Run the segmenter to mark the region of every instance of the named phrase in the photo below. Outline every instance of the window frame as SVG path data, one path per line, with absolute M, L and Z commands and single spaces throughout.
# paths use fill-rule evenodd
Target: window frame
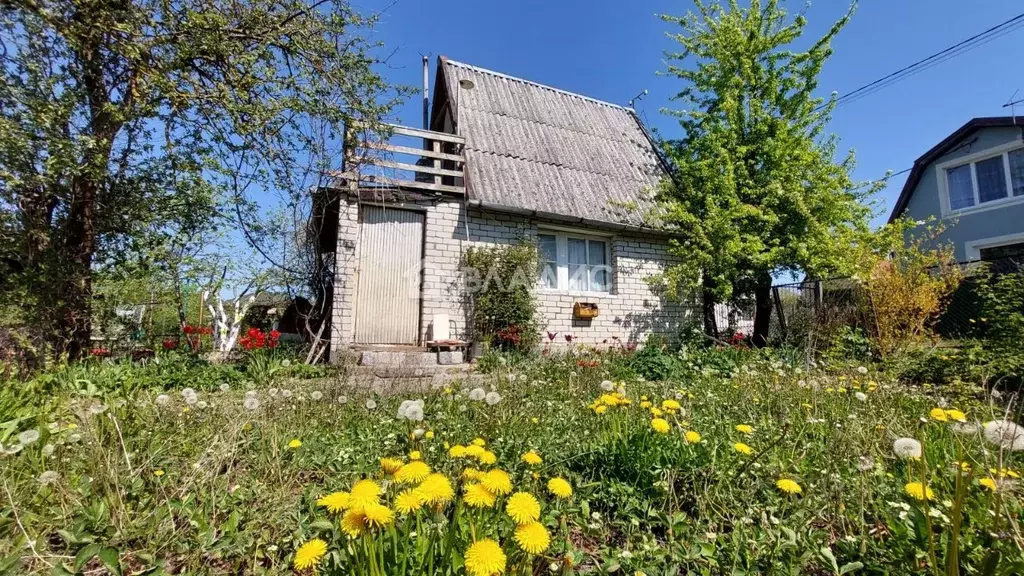
M 537 290 L 546 293 L 573 294 L 603 296 L 613 295 L 615 283 L 615 265 L 612 252 L 612 236 L 574 231 L 558 228 L 539 227 L 537 233 L 538 237 L 542 235 L 555 237 L 556 255 L 555 265 L 556 287 L 546 287 L 538 277 Z M 570 238 L 576 240 L 582 240 L 586 242 L 586 264 L 581 264 L 587 271 L 585 289 L 570 288 L 568 242 Z M 594 269 L 600 266 L 590 264 L 590 250 L 591 242 L 601 242 L 604 246 L 604 266 L 607 271 L 607 290 L 592 290 L 592 284 Z M 541 263 L 549 262 L 542 259 Z
M 1010 164 L 1009 153 L 1024 148 L 1024 141 L 1017 139 L 1012 142 L 991 148 L 960 158 L 936 164 L 936 176 L 939 192 L 940 208 L 943 218 L 984 211 L 1002 206 L 1024 202 L 1024 195 L 1014 197 L 1013 177 Z M 980 191 L 977 174 L 977 163 L 997 157 L 1001 158 L 1004 175 L 1006 196 L 997 199 L 984 202 L 980 202 Z M 948 178 L 948 171 L 964 166 L 970 166 L 971 183 L 973 195 L 973 204 L 967 207 L 952 210 Z

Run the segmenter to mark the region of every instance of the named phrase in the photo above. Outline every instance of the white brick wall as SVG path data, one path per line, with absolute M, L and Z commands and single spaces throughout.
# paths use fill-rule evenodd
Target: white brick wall
M 649 286 L 647 279 L 663 270 L 672 258 L 662 237 L 617 231 L 610 239 L 614 266 L 613 290 L 610 294 L 598 296 L 537 291 L 539 320 L 544 330 L 558 333 L 557 342 L 564 343 L 564 334 L 573 334 L 574 341 L 592 344 L 611 343 L 614 336 L 622 341 L 642 343 L 651 333 L 674 337 L 692 308 L 665 300 Z M 452 336 L 465 337 L 468 317 L 459 268 L 463 252 L 469 247 L 513 243 L 536 236 L 538 222 L 520 216 L 469 209 L 468 240 L 464 206 L 460 200 L 419 204 L 426 208 L 424 264 L 422 295 L 421 337 L 424 342 L 430 337 L 430 324 L 435 314 L 448 313 L 452 324 Z M 334 339 L 332 352 L 339 351 L 352 342 L 357 313 L 353 310 L 358 258 L 359 219 L 357 204 L 342 202 L 334 306 Z M 597 303 L 600 313 L 598 318 L 589 321 L 573 320 L 572 315 L 573 303 L 577 300 Z

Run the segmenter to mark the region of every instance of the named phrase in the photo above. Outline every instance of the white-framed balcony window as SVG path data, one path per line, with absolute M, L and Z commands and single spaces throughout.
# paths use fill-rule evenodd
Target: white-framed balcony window
M 540 289 L 575 292 L 611 293 L 612 271 L 610 247 L 610 238 L 585 235 L 559 231 L 542 229 L 537 235 L 539 255 L 539 285 Z
M 977 153 L 963 159 L 942 163 L 937 166 L 943 213 L 958 213 L 984 209 L 1004 203 L 1019 202 L 1024 201 L 1024 146 L 1018 141 L 1013 143 Z

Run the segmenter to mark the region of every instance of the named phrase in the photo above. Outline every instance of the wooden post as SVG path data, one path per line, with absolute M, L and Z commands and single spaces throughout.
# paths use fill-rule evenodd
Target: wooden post
M 432 151 L 436 153 L 441 153 L 441 142 L 436 140 L 432 140 Z M 441 168 L 441 160 L 437 158 L 433 158 L 433 166 L 436 170 Z M 435 174 L 434 177 L 434 183 L 438 185 L 442 184 L 442 176 Z

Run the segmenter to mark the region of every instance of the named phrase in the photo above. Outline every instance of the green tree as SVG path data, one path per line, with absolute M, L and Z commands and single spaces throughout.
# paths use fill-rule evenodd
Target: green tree
M 702 289 L 707 313 L 714 302 L 753 293 L 755 302 L 754 344 L 765 342 L 771 310 L 770 291 L 773 275 L 789 271 L 823 276 L 851 269 L 852 259 L 846 248 L 852 238 L 866 230 L 871 210 L 864 201 L 876 187 L 855 185 L 850 176 L 855 164 L 852 151 L 837 161 L 837 138 L 824 132 L 836 99 L 814 97 L 819 71 L 832 52 L 830 43 L 850 19 L 852 9 L 804 52 L 791 48 L 801 37 L 807 22 L 803 16 L 790 17 L 775 0 L 753 0 L 746 9 L 733 0 L 727 6 L 695 0 L 695 10 L 682 17 L 663 16 L 664 20 L 680 26 L 682 31 L 672 35 L 682 50 L 668 54 L 668 74 L 682 80 L 686 86 L 674 97 L 684 108 L 666 112 L 678 117 L 686 136 L 664 146 L 675 173 L 660 189 L 660 217 L 675 235 L 674 250 L 684 261 L 666 273 L 672 283 Z M 706 313 L 706 330 L 714 332 L 713 317 Z
M 181 237 L 203 230 L 228 200 L 241 208 L 252 205 L 245 192 L 302 194 L 296 183 L 336 167 L 342 156 L 329 150 L 353 119 L 372 129 L 398 98 L 374 70 L 373 47 L 359 34 L 374 23 L 339 0 L 0 0 L 0 265 L 8 283 L 1 296 L 16 298 L 27 323 L 48 327 L 56 347 L 76 358 L 89 348 L 93 277 L 98 268 L 156 253 L 170 236 Z M 238 209 L 240 218 L 253 211 Z

